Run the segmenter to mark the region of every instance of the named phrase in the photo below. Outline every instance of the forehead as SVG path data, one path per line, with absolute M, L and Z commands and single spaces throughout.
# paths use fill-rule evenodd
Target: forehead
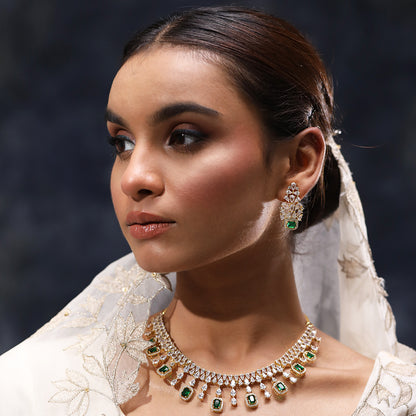
M 239 104 L 244 104 L 242 98 L 217 59 L 209 54 L 179 47 L 163 46 L 145 51 L 131 57 L 120 69 L 115 77 L 110 91 L 109 102 L 110 106 L 132 104 L 132 100 L 137 101 L 142 104 L 151 105 L 157 103 L 162 104 L 168 101 L 196 101 L 203 105 L 220 107 Z

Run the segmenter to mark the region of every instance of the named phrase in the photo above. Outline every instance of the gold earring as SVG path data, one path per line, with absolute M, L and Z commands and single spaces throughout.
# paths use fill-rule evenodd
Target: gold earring
M 280 206 L 280 218 L 283 222 L 285 227 L 286 228 L 293 231 L 297 229 L 300 221 L 302 220 L 304 207 L 301 203 L 299 188 L 295 182 L 292 182 L 288 187 L 284 200 Z

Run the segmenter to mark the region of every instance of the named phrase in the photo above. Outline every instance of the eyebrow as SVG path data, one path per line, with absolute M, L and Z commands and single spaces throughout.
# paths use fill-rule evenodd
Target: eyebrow
M 168 105 L 164 107 L 159 110 L 152 116 L 151 120 L 152 124 L 157 124 L 162 122 L 177 115 L 187 112 L 191 112 L 209 116 L 214 117 L 219 117 L 221 114 L 217 111 L 213 109 L 191 102 L 185 102 L 181 103 L 176 103 Z
M 115 113 L 111 110 L 107 108 L 105 112 L 105 120 L 110 122 L 113 123 L 118 124 L 122 126 L 127 126 L 127 124 L 123 119 L 123 118 Z
M 190 102 L 182 102 L 168 105 L 163 107 L 152 115 L 150 119 L 150 124 L 157 124 L 167 120 L 175 116 L 183 113 L 190 112 L 196 113 L 213 117 L 220 117 L 222 114 L 215 110 L 201 105 L 196 103 Z M 108 108 L 107 107 L 105 114 L 105 120 L 123 126 L 127 126 L 127 124 L 122 117 L 117 114 Z

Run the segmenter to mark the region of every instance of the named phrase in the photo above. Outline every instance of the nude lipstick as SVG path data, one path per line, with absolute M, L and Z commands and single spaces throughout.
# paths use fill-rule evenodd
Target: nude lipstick
M 127 215 L 126 222 L 130 234 L 133 238 L 143 240 L 152 238 L 162 234 L 169 230 L 175 222 L 173 220 L 169 219 L 153 214 L 145 212 L 139 211 L 132 211 Z

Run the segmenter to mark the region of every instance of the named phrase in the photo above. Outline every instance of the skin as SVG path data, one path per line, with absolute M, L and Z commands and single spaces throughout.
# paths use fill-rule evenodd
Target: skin
M 166 324 L 177 346 L 200 365 L 211 370 L 234 374 L 261 367 L 283 354 L 303 330 L 305 320 L 299 302 L 293 276 L 290 241 L 279 219 L 279 207 L 288 185 L 295 180 L 303 197 L 314 185 L 320 176 L 325 150 L 324 140 L 319 128 L 308 128 L 289 141 L 280 142 L 274 149 L 269 165 L 265 165 L 264 144 L 267 139 L 256 111 L 233 86 L 220 66 L 203 58 L 200 54 L 176 47 L 163 46 L 153 48 L 129 59 L 115 76 L 108 100 L 108 129 L 111 136 L 116 137 L 120 154 L 116 157 L 111 178 L 111 189 L 114 206 L 121 228 L 140 266 L 149 271 L 177 272 L 177 286 L 174 299 L 166 312 Z M 280 414 L 303 415 L 307 404 L 311 414 L 350 415 L 356 407 L 372 368 L 373 362 L 350 350 L 325 334 L 321 334 L 323 339 L 318 360 L 309 369 L 301 388 L 292 389 L 290 399 L 280 403 L 273 399 L 255 411 L 259 415 Z M 136 397 L 122 407 L 123 413 L 131 415 L 159 414 L 164 407 L 170 415 L 209 413 L 208 404 L 194 400 L 185 404 L 178 399 L 178 392 L 166 384 L 148 367 L 143 365 L 138 376 L 143 387 Z M 146 211 L 172 220 L 173 224 L 165 233 L 145 240 L 138 240 L 131 235 L 126 218 L 130 211 Z M 161 110 L 179 103 L 192 104 L 195 109 L 160 118 Z M 238 414 L 250 413 L 240 404 Z M 195 105 L 210 109 L 202 113 Z M 237 414 L 228 408 L 223 414 Z M 186 136 L 177 132 L 187 130 Z

